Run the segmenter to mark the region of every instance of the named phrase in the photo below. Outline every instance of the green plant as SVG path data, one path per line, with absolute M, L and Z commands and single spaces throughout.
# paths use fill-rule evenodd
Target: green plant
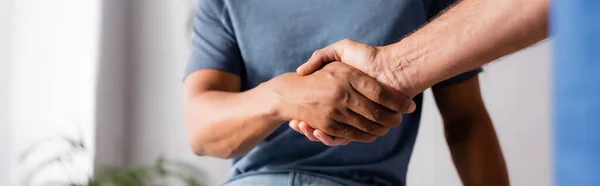
M 147 186 L 164 185 L 160 183 L 165 181 L 169 178 L 173 178 L 182 182 L 188 186 L 201 186 L 205 185 L 202 181 L 205 177 L 201 170 L 189 164 L 183 162 L 168 160 L 161 156 L 151 165 L 143 165 L 126 167 L 108 166 L 96 165 L 92 176 L 88 176 L 88 179 L 82 183 L 71 181 L 66 183 L 56 182 L 50 182 L 42 185 L 81 186 Z M 43 140 L 34 144 L 24 151 L 21 157 L 21 162 L 26 162 L 35 151 L 45 144 L 55 142 L 59 142 L 68 145 L 68 149 L 55 155 L 50 157 L 39 163 L 25 176 L 24 185 L 31 185 L 33 179 L 49 166 L 54 165 L 66 166 L 73 163 L 73 159 L 76 155 L 86 152 L 86 147 L 82 138 L 76 139 L 65 137 Z

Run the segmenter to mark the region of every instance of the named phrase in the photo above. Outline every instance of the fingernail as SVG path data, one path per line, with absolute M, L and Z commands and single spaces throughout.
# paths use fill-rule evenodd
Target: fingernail
M 299 66 L 296 70 L 297 73 L 301 74 L 303 72 L 301 71 L 303 66 L 304 66 L 304 63 L 303 65 Z
M 411 104 L 408 109 L 407 113 L 411 113 L 415 111 L 417 106 L 416 107 L 416 103 L 413 101 L 411 101 Z
M 316 129 L 313 133 L 313 137 L 314 135 L 317 139 L 322 140 L 319 136 L 316 131 L 317 131 Z
M 303 128 L 299 127 L 301 131 L 302 134 L 305 135 L 307 133 Z

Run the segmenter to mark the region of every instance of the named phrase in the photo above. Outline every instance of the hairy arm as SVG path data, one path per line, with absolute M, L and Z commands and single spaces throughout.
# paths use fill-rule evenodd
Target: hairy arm
M 487 63 L 503 56 L 520 50 L 542 40 L 547 37 L 549 0 L 506 0 L 498 1 L 476 0 L 463 0 L 421 29 L 399 42 L 382 48 L 383 59 L 388 62 L 388 68 L 396 73 L 390 73 L 392 82 L 395 86 L 409 87 L 413 90 L 407 93 L 411 95 L 422 91 L 436 83 Z
M 502 186 L 509 185 L 508 173 L 501 149 L 491 120 L 487 112 L 481 97 L 478 78 L 474 77 L 459 83 L 443 87 L 433 87 L 433 91 L 436 101 L 444 122 L 444 129 L 446 136 L 446 140 L 449 146 L 454 163 L 457 170 L 464 185 L 479 185 Z
M 206 155 L 224 158 L 230 158 L 243 155 L 265 138 L 281 125 L 284 121 L 274 117 L 274 101 L 277 99 L 267 99 L 270 95 L 269 91 L 265 91 L 258 87 L 248 91 L 240 92 L 241 81 L 239 77 L 233 74 L 227 72 L 216 70 L 200 70 L 191 74 L 186 78 L 185 85 L 185 121 L 191 147 L 194 152 L 199 155 Z
M 414 96 L 419 93 L 439 82 L 529 46 L 547 37 L 549 0 L 503 0 L 499 1 L 485 0 L 462 0 L 440 16 L 416 32 L 397 43 L 386 46 L 372 46 L 346 39 L 316 51 L 308 61 L 297 69 L 298 73 L 304 75 L 312 73 L 327 63 L 333 61 L 341 61 L 354 67 L 379 80 L 410 97 Z

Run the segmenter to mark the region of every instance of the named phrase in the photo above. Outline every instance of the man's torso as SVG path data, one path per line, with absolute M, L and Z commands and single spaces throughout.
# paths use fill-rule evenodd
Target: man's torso
M 427 16 L 426 10 L 421 0 L 354 0 L 350 1 L 332 0 L 327 1 L 317 0 L 298 1 L 294 0 L 277 1 L 263 0 L 251 0 L 247 1 L 226 1 L 225 6 L 237 40 L 245 68 L 243 80 L 244 89 L 250 89 L 281 74 L 293 71 L 310 57 L 313 51 L 345 38 L 349 38 L 372 45 L 380 46 L 397 42 L 426 22 Z M 346 146 L 330 147 L 310 141 L 284 124 L 257 147 L 245 156 L 234 162 L 235 176 L 257 173 L 296 171 L 343 179 L 338 181 L 350 180 L 361 183 L 384 185 L 395 185 L 404 184 L 407 166 L 418 128 L 420 111 L 406 117 L 401 127 L 393 129 L 386 135 L 369 144 L 361 143 L 352 143 Z M 416 102 L 421 103 L 419 95 Z
M 350 38 L 367 44 L 380 46 L 397 42 L 407 35 L 423 25 L 431 14 L 430 10 L 436 0 L 283 0 L 279 1 L 265 0 L 206 0 L 199 5 L 212 3 L 218 18 L 233 33 L 215 33 L 234 35 L 241 59 L 241 75 L 243 90 L 247 90 L 284 73 L 294 71 L 298 66 L 306 61 L 315 50 L 326 46 L 345 38 Z M 346 185 L 366 184 L 375 185 L 404 185 L 408 164 L 418 129 L 421 111 L 422 95 L 418 95 L 414 99 L 418 106 L 418 110 L 404 117 L 401 126 L 390 130 L 388 134 L 379 138 L 373 143 L 353 143 L 343 146 L 329 147 L 319 143 L 309 141 L 306 137 L 292 130 L 285 123 L 246 155 L 234 160 L 232 180 L 258 174 L 297 172 L 328 178 Z M 217 46 L 209 46 L 207 50 L 212 53 Z

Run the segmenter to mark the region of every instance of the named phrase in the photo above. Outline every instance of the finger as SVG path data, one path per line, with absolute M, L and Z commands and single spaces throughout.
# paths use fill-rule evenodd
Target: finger
M 382 136 L 386 134 L 389 130 L 389 128 L 397 126 L 399 124 L 395 123 L 389 124 L 389 122 L 385 122 L 374 120 L 369 119 L 364 116 L 357 113 L 349 108 L 348 108 L 344 114 L 344 116 L 336 119 L 341 122 L 349 125 L 367 133 L 378 136 Z M 371 111 L 366 111 L 367 109 L 361 108 L 364 110 L 367 112 L 371 112 L 368 114 L 372 117 L 380 117 L 384 115 L 379 115 L 369 114 L 373 112 Z M 391 118 L 375 118 L 381 120 L 391 120 Z M 393 116 L 391 113 L 389 116 Z M 385 111 L 380 111 L 383 112 Z
M 313 135 L 325 144 L 329 144 L 329 146 L 345 145 L 349 143 L 350 141 L 350 140 L 338 137 L 334 137 L 321 131 L 317 129 L 314 129 Z M 328 142 L 326 143 L 324 141 L 324 140 Z M 317 133 L 318 135 L 318 136 L 316 135 Z
M 350 141 L 346 139 L 341 138 L 337 138 L 330 136 L 327 134 L 317 129 L 317 130 L 314 131 L 313 135 L 319 139 L 326 145 L 330 146 L 347 145 Z
M 342 138 L 347 139 L 352 141 L 367 142 L 371 142 L 375 140 L 377 136 L 371 134 L 363 131 L 344 123 L 342 123 L 338 121 L 330 121 L 332 122 L 321 129 L 319 130 L 333 137 L 338 138 Z
M 322 132 L 323 131 L 318 131 L 323 134 L 321 134 L 321 138 L 318 136 L 314 136 L 314 132 L 313 133 L 305 134 L 307 137 L 313 141 L 319 141 L 324 142 L 320 139 L 326 139 L 324 140 L 333 139 L 333 144 L 336 145 L 344 145 L 350 142 L 349 141 L 349 140 L 341 138 L 336 138 Z M 302 129 L 299 130 L 305 129 L 307 132 L 313 131 L 316 131 L 319 129 L 314 129 L 307 124 L 304 123 L 302 126 Z M 313 139 L 310 138 L 315 138 Z
M 319 136 L 326 135 L 330 137 L 335 141 L 332 142 L 336 145 L 346 145 L 350 143 L 350 140 L 344 138 L 336 137 L 331 136 L 317 129 L 315 129 L 314 133 L 317 134 L 319 134 Z
M 324 133 L 323 132 L 316 129 L 314 129 L 305 123 L 302 126 L 303 129 L 307 131 L 307 133 L 307 134 L 304 135 L 312 141 L 318 141 L 322 142 L 324 141 L 320 139 L 328 140 L 328 142 L 330 145 L 331 146 L 341 145 L 345 145 L 349 143 L 350 141 L 346 139 L 340 138 L 336 138 Z M 317 130 L 320 136 L 316 136 L 314 135 Z M 312 131 L 312 133 L 308 133 L 309 131 Z
M 314 129 L 307 124 L 306 122 L 302 121 L 299 123 L 299 127 L 301 131 L 302 130 L 304 135 L 310 140 L 312 141 L 319 142 L 320 140 L 316 137 L 313 135 Z
M 338 47 L 338 43 L 334 44 L 326 47 L 315 51 L 307 62 L 303 64 L 299 67 L 297 68 L 296 72 L 301 75 L 307 75 L 312 73 L 319 69 L 326 64 L 333 61 L 339 61 L 341 58 L 340 52 L 338 49 L 342 47 Z
M 290 127 L 291 128 L 297 132 L 298 132 L 304 135 L 304 133 L 299 129 L 298 125 L 300 121 L 297 120 L 293 120 L 288 123 Z
M 356 72 L 350 80 L 350 85 L 358 92 L 365 97 L 385 107 L 394 111 L 406 113 L 412 113 L 416 108 L 416 104 L 408 97 L 400 92 L 397 91 L 390 87 L 379 82 L 375 79 L 361 72 Z
M 350 124 L 364 131 L 377 131 L 382 132 L 380 127 L 385 127 L 390 128 L 397 127 L 400 123 L 402 119 L 402 113 L 391 110 L 368 99 L 359 93 L 357 92 L 351 92 L 348 101 L 347 106 L 349 111 L 353 112 L 360 116 L 351 115 L 345 119 L 354 119 L 359 121 L 351 121 L 343 120 L 342 122 Z M 367 125 L 371 123 L 375 123 L 381 126 Z M 369 121 L 362 120 L 359 116 L 364 118 Z M 379 135 L 382 133 L 371 133 L 375 135 Z
M 330 136 L 326 134 L 319 131 L 318 133 L 316 129 L 313 133 L 313 135 L 319 139 L 322 143 L 328 146 L 335 146 L 334 142 L 333 137 Z

